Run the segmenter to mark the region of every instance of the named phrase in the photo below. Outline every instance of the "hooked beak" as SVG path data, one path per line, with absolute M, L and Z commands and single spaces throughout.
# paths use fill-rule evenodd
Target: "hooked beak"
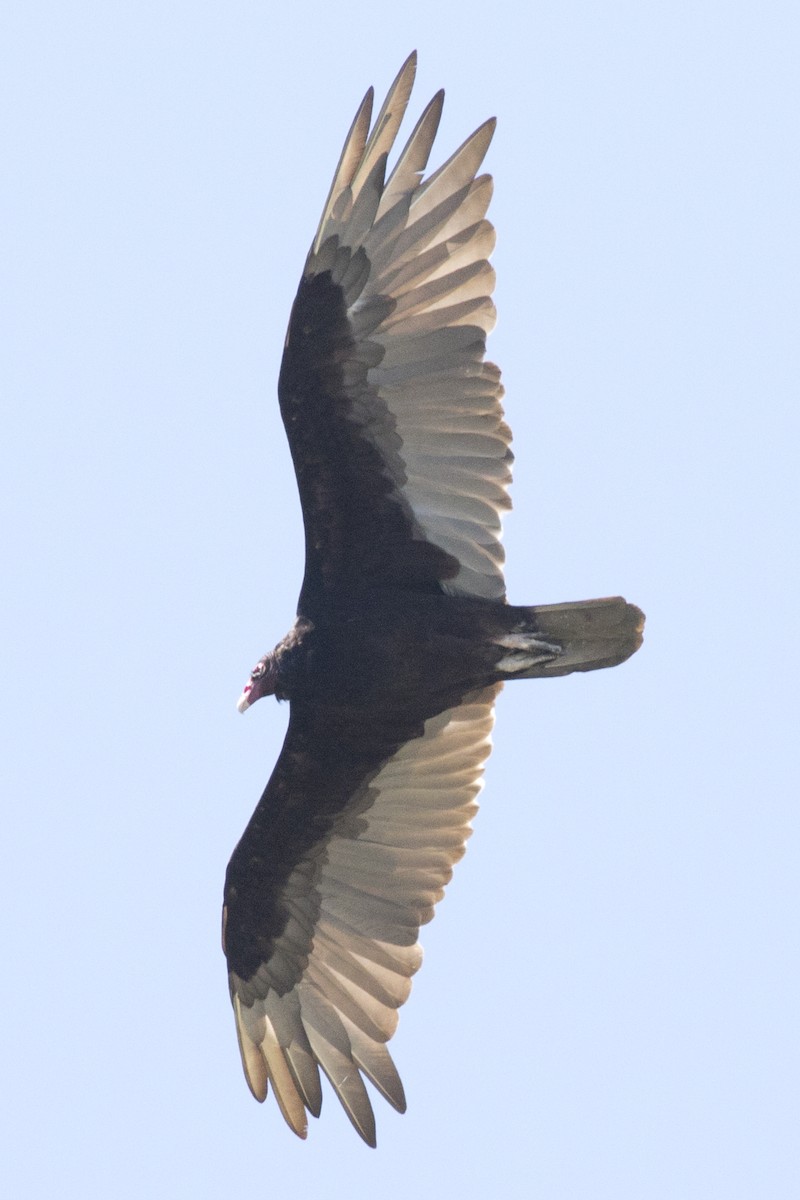
M 276 687 L 276 673 L 273 667 L 271 655 L 265 655 L 256 665 L 246 683 L 243 691 L 237 703 L 237 708 L 240 713 L 244 712 L 258 699 L 266 695 L 274 694 Z

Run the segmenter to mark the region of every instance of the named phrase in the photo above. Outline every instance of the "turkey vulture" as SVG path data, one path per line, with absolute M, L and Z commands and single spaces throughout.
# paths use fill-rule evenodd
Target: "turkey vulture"
M 485 216 L 493 187 L 489 175 L 478 175 L 495 123 L 484 122 L 438 170 L 423 176 L 442 110 L 443 91 L 431 100 L 387 175 L 387 159 L 409 100 L 417 59 L 407 59 L 371 129 L 372 89 L 367 93 L 349 132 L 292 309 L 279 378 L 279 400 L 298 482 L 305 529 L 305 570 L 294 628 L 255 666 L 238 704 L 241 712 L 267 694 L 291 701 L 288 731 L 276 767 L 228 866 L 224 892 L 223 941 L 241 1055 L 248 1084 L 259 1101 L 271 1085 L 285 1120 L 301 1138 L 321 1108 L 320 1066 L 363 1140 L 375 1146 L 375 1120 L 363 1076 L 400 1112 L 406 1107 L 402 1084 L 386 1047 L 421 960 L 418 938 L 465 848 L 488 753 L 495 700 L 505 680 L 553 676 L 617 665 L 640 645 L 643 615 L 620 597 L 530 608 L 506 603 L 499 529 L 511 476 L 510 432 L 503 419 L 499 370 L 484 360 L 486 336 L 494 322 L 493 228 Z

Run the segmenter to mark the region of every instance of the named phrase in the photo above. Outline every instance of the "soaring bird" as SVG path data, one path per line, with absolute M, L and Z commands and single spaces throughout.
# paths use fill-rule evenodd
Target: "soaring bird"
M 466 844 L 491 743 L 494 703 L 504 682 L 616 666 L 642 642 L 643 614 L 620 597 L 534 607 L 507 604 L 500 537 L 511 474 L 510 432 L 502 417 L 500 372 L 484 359 L 486 336 L 494 324 L 490 176 L 479 173 L 495 124 L 485 121 L 437 171 L 424 175 L 444 103 L 442 90 L 432 98 L 388 173 L 387 162 L 410 96 L 417 60 L 409 56 L 371 126 L 372 88 L 367 92 L 348 134 L 292 308 L 279 378 L 279 402 L 297 477 L 305 530 L 305 569 L 294 627 L 252 670 L 238 708 L 269 694 L 291 702 L 288 730 L 277 764 L 228 866 L 224 891 L 223 946 L 244 1072 L 254 1097 L 264 1101 L 270 1083 L 282 1114 L 296 1134 L 306 1137 L 308 1115 L 321 1113 L 321 1067 L 361 1138 L 375 1146 L 375 1121 L 364 1078 L 399 1112 L 406 1106 L 401 1080 L 386 1047 L 421 961 L 419 927 L 430 920 Z

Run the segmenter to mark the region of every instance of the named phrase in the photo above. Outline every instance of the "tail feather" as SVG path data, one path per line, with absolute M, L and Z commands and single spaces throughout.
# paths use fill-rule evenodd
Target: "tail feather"
M 556 658 L 535 665 L 516 674 L 515 679 L 565 675 L 577 671 L 588 671 L 618 665 L 631 656 L 641 645 L 645 618 L 642 611 L 619 596 L 585 601 L 531 607 L 526 610 L 535 623 L 538 638 L 561 645 L 564 651 Z

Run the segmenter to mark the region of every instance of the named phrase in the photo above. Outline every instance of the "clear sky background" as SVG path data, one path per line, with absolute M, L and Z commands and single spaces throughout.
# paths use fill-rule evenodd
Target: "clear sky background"
M 572 1200 L 787 1200 L 800 1194 L 798 896 L 798 148 L 800 9 L 790 2 L 445 3 L 57 2 L 8 5 L 0 38 L 2 149 L 2 652 L 3 944 L 0 1191 L 18 1198 L 284 1196 Z M 645 648 L 619 670 L 506 688 L 471 848 L 423 941 L 427 956 L 392 1046 L 410 1101 L 403 1118 L 377 1098 L 378 1151 L 360 1145 L 330 1091 L 304 1145 L 286 1129 L 274 1103 L 254 1104 L 241 1073 L 218 935 L 224 867 L 278 755 L 288 711 L 266 702 L 241 718 L 234 706 L 250 667 L 291 623 L 302 571 L 301 516 L 274 392 L 288 311 L 347 127 L 370 82 L 381 96 L 413 46 L 421 58 L 412 117 L 442 84 L 448 96 L 435 166 L 490 113 L 500 119 L 488 166 L 495 176 L 499 323 L 489 353 L 503 368 L 518 465 L 506 538 L 510 599 L 534 604 L 621 592 L 648 612 Z

